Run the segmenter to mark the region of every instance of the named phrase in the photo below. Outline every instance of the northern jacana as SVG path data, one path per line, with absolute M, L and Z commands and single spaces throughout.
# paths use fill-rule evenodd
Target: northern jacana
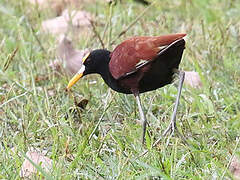
M 69 89 L 83 76 L 94 73 L 100 74 L 107 85 L 115 91 L 126 94 L 133 94 L 136 98 L 143 126 L 142 142 L 144 143 L 147 122 L 142 107 L 139 94 L 142 93 L 160 88 L 172 82 L 174 77 L 174 73 L 179 72 L 178 68 L 181 61 L 182 55 L 185 48 L 185 42 L 183 38 L 186 34 L 172 34 L 153 37 L 134 37 L 124 41 L 120 44 L 111 52 L 105 49 L 100 49 L 94 50 L 85 56 L 82 60 L 83 65 L 75 76 L 70 81 L 67 87 Z M 184 73 L 183 76 L 180 76 L 179 91 L 176 101 L 174 111 L 177 107 L 184 77 Z M 174 126 L 175 122 L 171 122 Z M 171 119 L 174 121 L 175 117 Z

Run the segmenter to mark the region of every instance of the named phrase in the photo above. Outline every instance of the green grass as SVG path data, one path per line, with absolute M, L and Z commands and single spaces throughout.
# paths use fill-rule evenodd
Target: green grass
M 227 167 L 232 155 L 240 155 L 240 149 L 237 142 L 240 125 L 240 44 L 240 2 L 231 0 L 193 1 L 184 0 L 180 2 L 176 0 L 169 1 L 165 0 L 157 3 L 125 34 L 116 40 L 116 45 L 128 37 L 138 35 L 158 35 L 170 33 L 187 32 L 186 47 L 180 69 L 197 71 L 201 76 L 203 84 L 202 89 L 194 89 L 184 86 L 178 114 L 177 126 L 188 142 L 186 143 L 177 135 L 170 137 L 163 138 L 157 147 L 151 148 L 151 144 L 159 137 L 169 123 L 177 90 L 172 84 L 158 90 L 141 95 L 147 118 L 150 124 L 149 131 L 148 146 L 141 146 L 141 124 L 137 121 L 139 117 L 134 97 L 130 95 L 123 95 L 110 90 L 99 76 L 95 75 L 82 79 L 73 89 L 73 94 L 66 93 L 65 88 L 70 77 L 55 74 L 48 66 L 49 60 L 54 58 L 57 41 L 50 35 L 44 34 L 40 29 L 41 22 L 48 18 L 54 17 L 54 13 L 48 9 L 38 11 L 26 1 L 0 0 L 0 57 L 1 61 L 0 80 L 0 179 L 20 179 L 19 172 L 25 157 L 19 154 L 26 153 L 29 147 L 48 151 L 47 156 L 53 160 L 54 164 L 53 171 L 49 174 L 55 179 L 152 179 L 157 176 L 166 179 L 232 179 Z M 112 7 L 112 17 L 108 5 L 100 1 L 96 4 L 82 4 L 83 8 L 95 14 L 99 22 L 95 28 L 102 36 L 106 22 L 111 21 L 103 40 L 106 44 L 116 37 L 125 28 L 142 12 L 145 7 L 132 1 L 117 5 Z M 90 32 L 88 37 L 77 37 L 81 40 L 74 42 L 78 48 L 98 48 L 102 46 L 94 35 Z M 74 106 L 73 96 L 79 96 L 90 100 L 86 109 L 74 117 L 68 110 Z M 100 118 L 101 122 L 89 142 L 88 140 Z M 46 76 L 44 80 L 36 81 L 36 76 Z M 146 149 L 150 150 L 146 155 L 138 157 Z M 10 59 L 16 47 L 18 50 L 15 57 Z M 50 96 L 48 92 L 54 88 L 54 95 Z M 65 147 L 68 141 L 68 155 Z M 115 48 L 109 44 L 109 49 Z M 10 151 L 14 147 L 16 152 Z

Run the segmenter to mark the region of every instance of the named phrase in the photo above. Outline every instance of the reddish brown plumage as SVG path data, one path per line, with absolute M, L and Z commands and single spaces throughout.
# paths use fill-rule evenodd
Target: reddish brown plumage
M 112 75 L 115 79 L 118 79 L 126 74 L 135 70 L 136 70 L 136 66 L 141 60 L 145 60 L 150 61 L 156 57 L 160 49 L 159 47 L 168 45 L 177 40 L 185 36 L 187 34 L 170 34 L 172 35 L 167 35 L 152 37 L 145 37 L 147 36 L 140 37 L 136 37 L 126 40 L 117 46 L 111 54 L 111 59 L 109 65 L 109 69 Z

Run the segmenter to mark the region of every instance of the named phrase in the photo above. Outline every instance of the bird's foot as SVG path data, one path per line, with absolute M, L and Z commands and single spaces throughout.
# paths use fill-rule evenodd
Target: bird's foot
M 184 141 L 186 141 L 185 139 L 178 130 L 176 124 L 176 116 L 179 103 L 181 92 L 184 80 L 185 75 L 184 71 L 180 71 L 176 69 L 173 71 L 179 75 L 179 81 L 177 97 L 175 103 L 174 109 L 171 119 L 170 123 L 167 128 L 163 133 L 161 137 L 153 144 L 153 146 L 157 145 L 163 137 L 167 135 L 167 133 L 171 131 L 170 135 L 171 134 L 172 136 L 175 132 L 181 136 Z
M 178 131 L 175 120 L 172 120 L 165 131 L 163 132 L 162 137 L 166 136 L 167 133 L 171 131 L 170 135 L 171 134 L 174 134 L 175 131 Z

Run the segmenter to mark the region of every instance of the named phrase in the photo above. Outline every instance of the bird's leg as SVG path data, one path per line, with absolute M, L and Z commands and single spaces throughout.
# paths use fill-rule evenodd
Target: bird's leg
M 142 144 L 144 144 L 145 140 L 146 127 L 147 121 L 144 114 L 141 103 L 139 95 L 139 93 L 138 93 L 135 95 L 138 106 L 139 112 L 140 112 L 140 116 L 142 123 L 143 130 L 142 135 Z
M 168 130 L 172 130 L 173 133 L 175 129 L 176 130 L 177 130 L 176 123 L 176 116 L 178 108 L 179 102 L 179 101 L 181 94 L 183 84 L 185 76 L 185 72 L 183 71 L 178 71 L 178 69 L 176 73 L 179 74 L 179 81 L 178 90 L 177 97 L 175 103 L 174 109 L 171 119 L 171 121 L 168 127 L 164 132 L 163 135 L 164 136 L 170 131 Z

